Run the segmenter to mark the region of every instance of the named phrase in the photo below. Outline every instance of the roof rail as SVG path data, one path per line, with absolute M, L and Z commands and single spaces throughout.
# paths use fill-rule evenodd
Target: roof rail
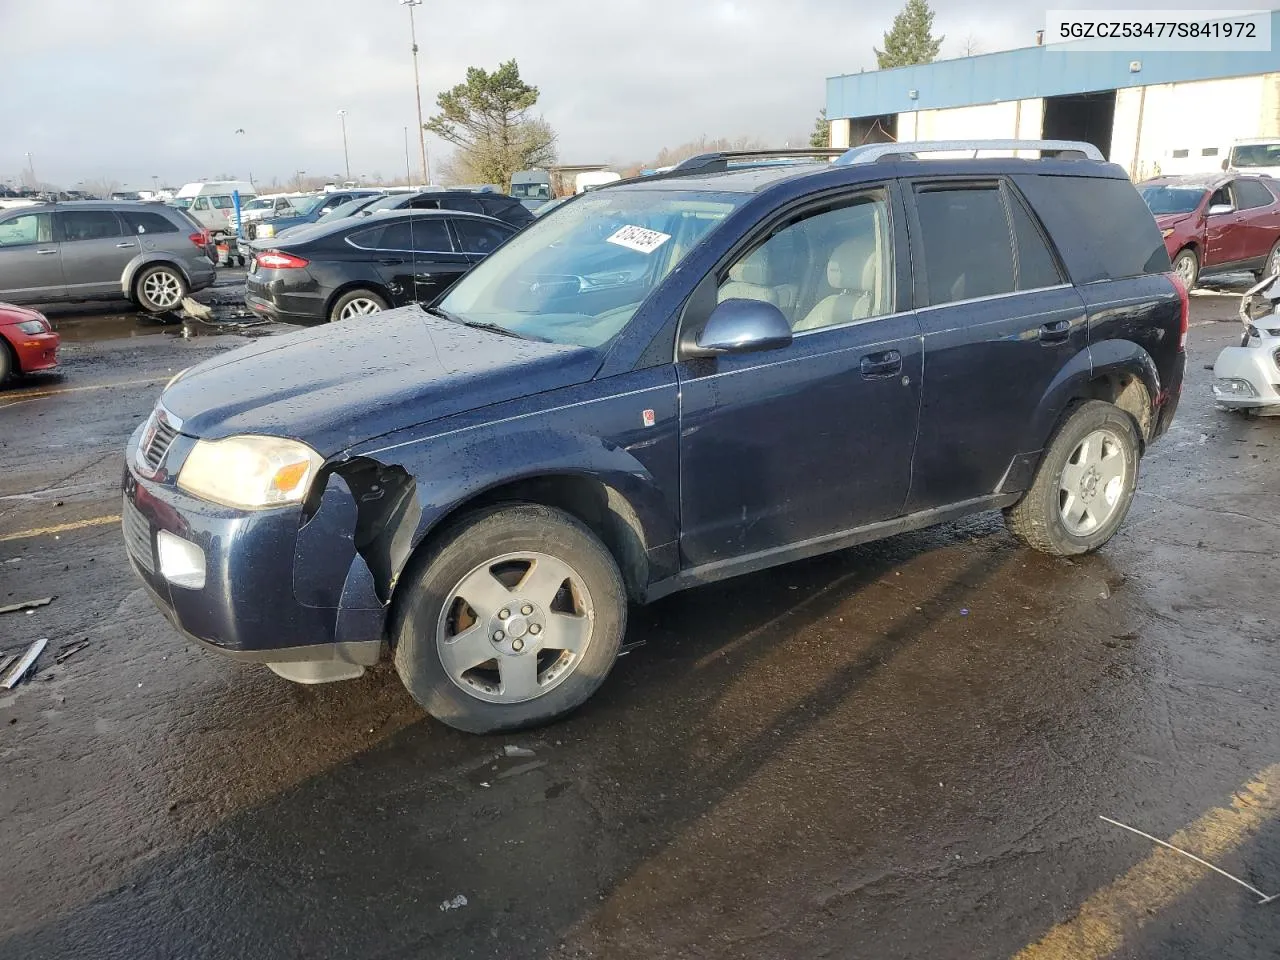
M 738 161 L 749 161 L 746 165 L 759 164 L 763 165 L 775 160 L 838 158 L 847 152 L 842 148 L 784 148 L 782 149 L 765 149 L 720 151 L 697 155 L 686 159 L 676 165 L 670 174 L 685 174 L 697 172 L 720 172 L 728 169 L 729 162 Z
M 1095 145 L 1081 141 L 1001 139 L 930 141 L 868 144 L 848 149 L 835 162 L 838 166 L 870 163 L 885 159 L 918 159 L 920 153 L 973 151 L 975 158 L 981 150 L 1034 150 L 1054 152 L 1062 159 L 1086 159 L 1104 162 L 1104 157 Z

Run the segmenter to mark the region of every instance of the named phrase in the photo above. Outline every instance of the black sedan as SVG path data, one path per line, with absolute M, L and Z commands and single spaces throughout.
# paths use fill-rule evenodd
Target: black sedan
M 493 218 L 456 211 L 391 211 L 364 217 L 308 226 L 273 240 L 254 241 L 254 256 L 246 282 L 246 304 L 255 312 L 281 322 L 309 324 L 346 320 L 415 302 L 431 302 L 516 231 L 515 227 Z

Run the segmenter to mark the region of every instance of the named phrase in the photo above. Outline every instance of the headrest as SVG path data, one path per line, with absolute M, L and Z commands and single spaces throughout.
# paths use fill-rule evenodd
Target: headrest
M 761 246 L 746 258 L 730 267 L 729 276 L 732 281 L 759 286 L 771 286 L 773 282 L 773 275 L 772 266 L 768 253 L 767 247 Z
M 870 237 L 853 239 L 840 244 L 833 252 L 827 267 L 827 279 L 830 286 L 839 290 L 870 289 L 875 285 L 876 261 L 873 241 Z

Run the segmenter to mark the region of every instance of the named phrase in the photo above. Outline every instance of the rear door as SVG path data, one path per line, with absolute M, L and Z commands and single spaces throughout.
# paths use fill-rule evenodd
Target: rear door
M 1069 283 L 1037 220 L 1011 185 L 999 178 L 975 180 L 916 180 L 908 189 L 917 314 L 923 335 L 925 372 L 919 432 L 907 510 L 908 514 L 994 495 L 1018 454 L 1024 453 L 1031 420 L 1058 374 L 1075 357 L 1088 349 L 1087 318 L 1081 298 Z
M 121 277 L 126 266 L 140 250 L 139 242 L 132 231 L 127 231 L 117 214 L 109 210 L 59 210 L 54 211 L 54 236 L 59 242 L 68 296 L 89 298 L 121 294 Z
M 67 293 L 61 265 L 59 244 L 53 241 L 52 215 L 47 212 L 29 212 L 0 218 L 0 299 L 18 303 L 30 303 L 64 298 Z
M 1260 180 L 1253 178 L 1240 178 L 1232 183 L 1232 192 L 1237 212 L 1237 222 L 1239 259 L 1260 260 L 1267 257 L 1272 247 L 1280 238 L 1280 206 L 1271 192 Z
M 445 218 L 437 215 L 406 217 L 386 225 L 378 241 L 377 253 L 380 271 L 388 283 L 403 291 L 407 299 L 427 304 L 445 291 L 465 273 L 470 265 L 466 256 L 456 250 Z

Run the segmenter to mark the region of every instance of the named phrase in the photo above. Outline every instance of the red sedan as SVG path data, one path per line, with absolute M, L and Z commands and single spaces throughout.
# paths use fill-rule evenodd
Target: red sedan
M 0 384 L 4 384 L 12 374 L 51 369 L 57 365 L 57 353 L 61 337 L 53 331 L 48 320 L 38 311 L 0 302 Z
M 1264 175 L 1210 174 L 1155 178 L 1138 186 L 1164 236 L 1166 247 L 1175 269 L 1190 289 L 1203 276 L 1248 271 L 1260 276 L 1280 271 L 1280 182 Z

